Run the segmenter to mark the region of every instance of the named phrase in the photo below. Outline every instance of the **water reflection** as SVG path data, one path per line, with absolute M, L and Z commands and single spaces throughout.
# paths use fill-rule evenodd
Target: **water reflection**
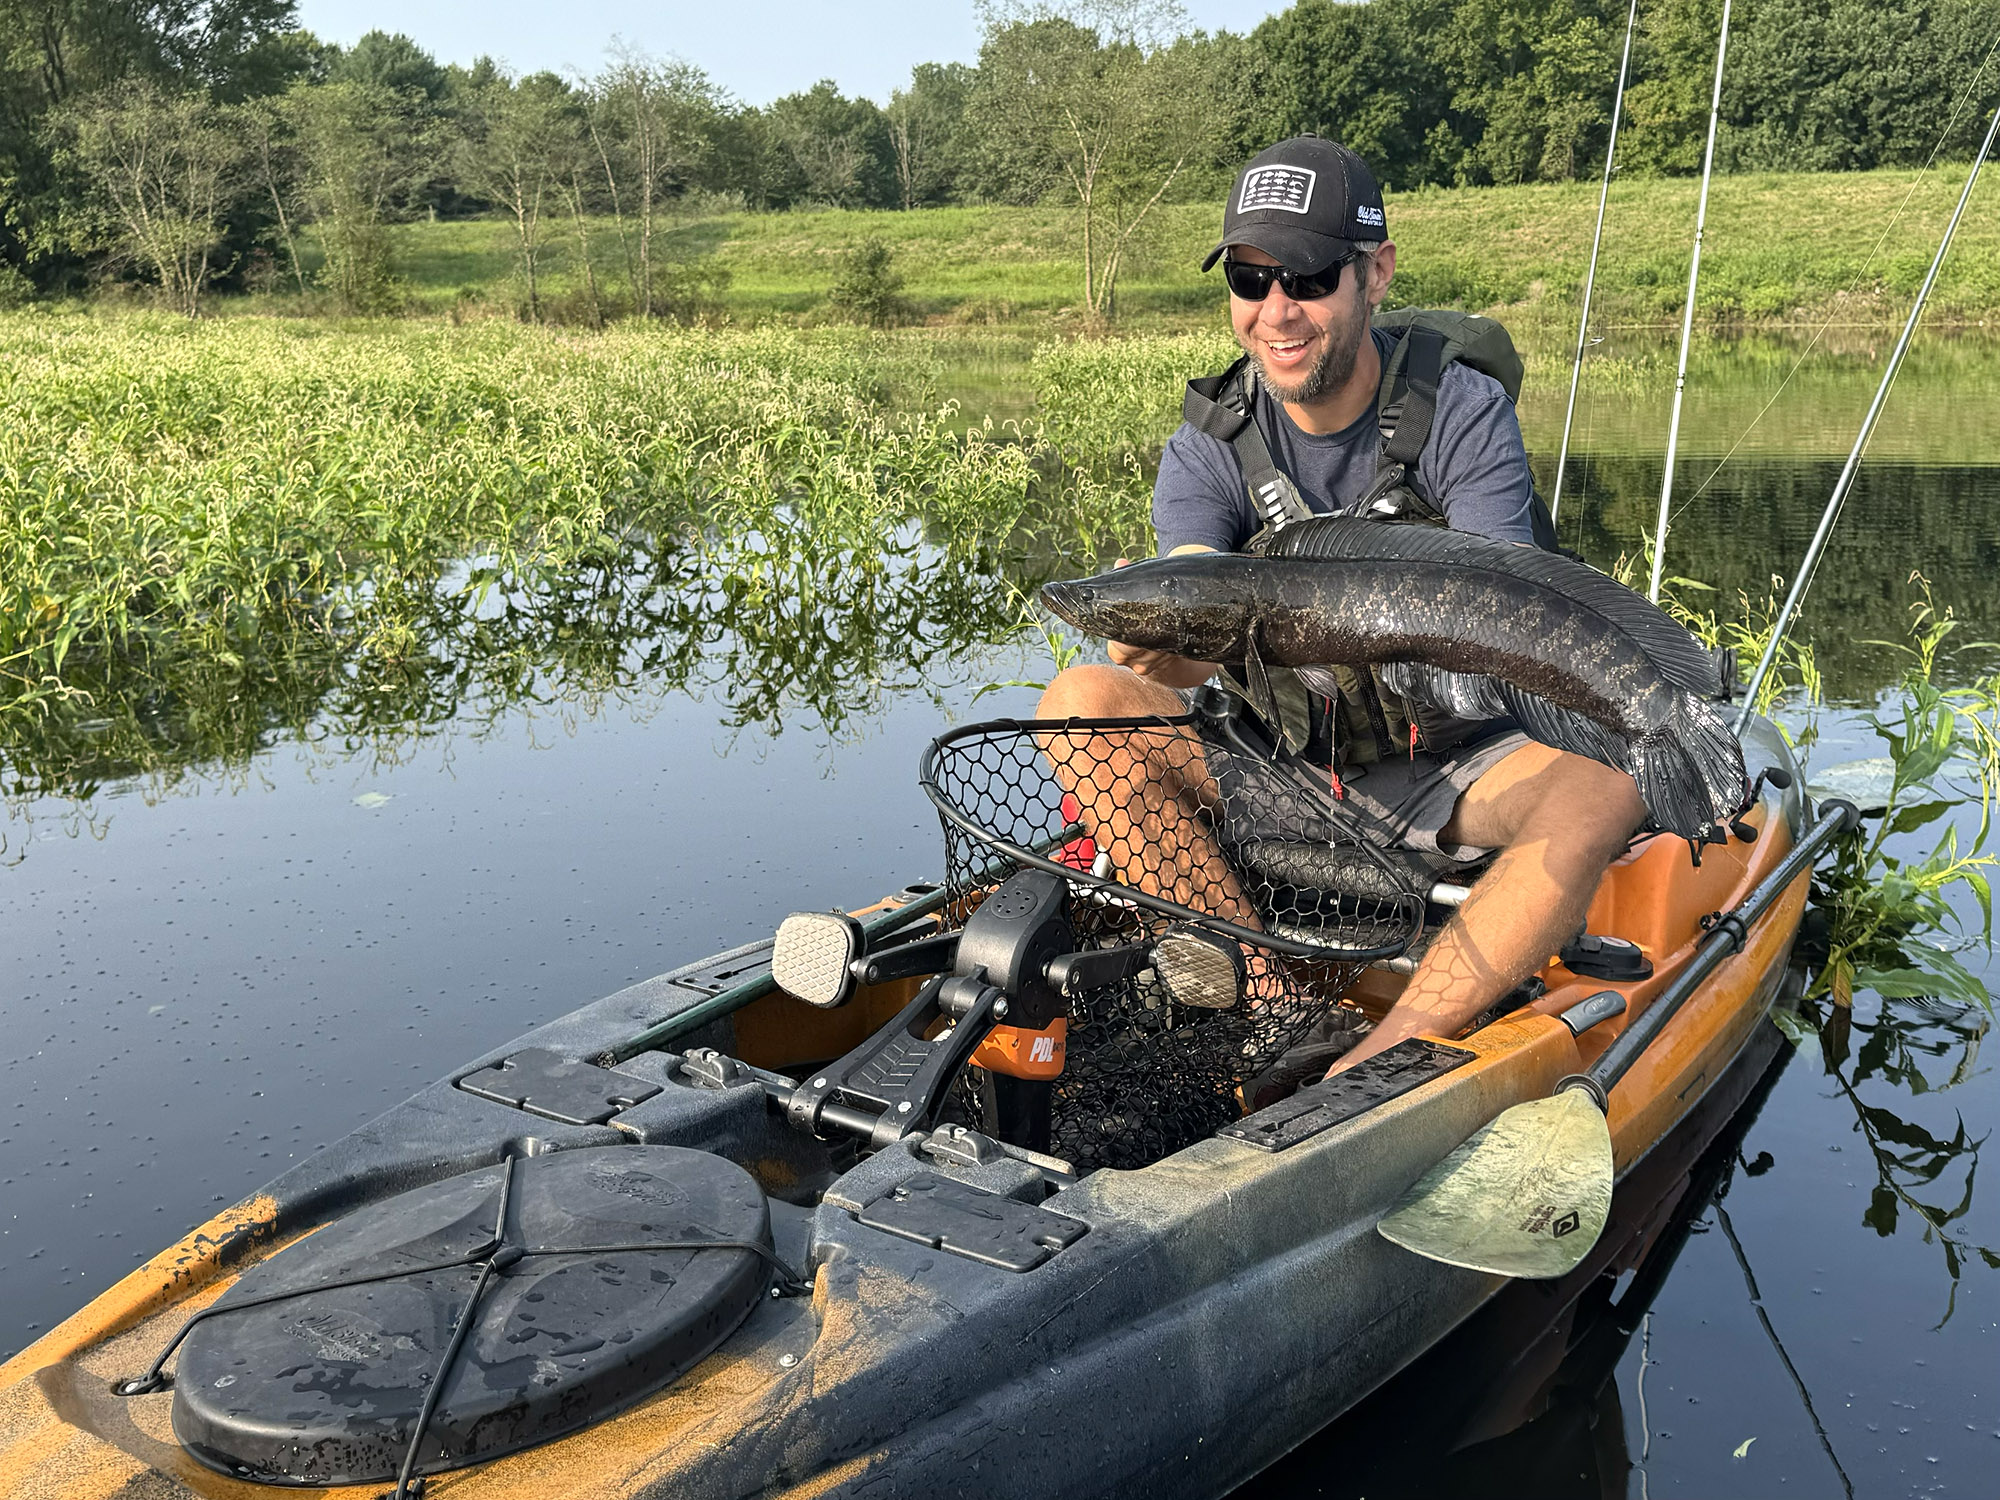
M 477 740 L 512 710 L 562 704 L 591 716 L 614 704 L 639 714 L 677 697 L 698 699 L 724 727 L 776 735 L 788 729 L 836 742 L 879 717 L 892 698 L 922 692 L 1015 631 L 1020 609 L 1009 575 L 991 552 L 940 549 L 911 524 L 862 545 L 790 531 L 632 542 L 625 554 L 510 586 L 476 563 L 457 567 L 433 588 L 373 602 L 377 624 L 364 635 L 327 628 L 262 641 L 257 655 L 175 653 L 85 662 L 70 674 L 76 693 L 35 713 L 0 719 L 0 754 L 7 796 L 17 807 L 47 797 L 85 803 L 109 784 L 136 783 L 157 797 L 193 770 L 240 765 L 282 739 L 313 745 L 324 757 L 377 766 L 398 763 L 414 744 L 443 735 Z
M 2000 1270 L 2000 1250 L 1976 1241 L 1967 1231 L 1985 1130 L 1974 1136 L 1955 1107 L 1948 1137 L 1909 1117 L 1914 1101 L 1951 1090 L 1972 1079 L 1991 1017 L 1977 1006 L 1928 998 L 1884 998 L 1862 993 L 1851 1007 L 1827 1001 L 1806 1007 L 1805 1018 L 1816 1034 L 1818 1061 L 1854 1114 L 1855 1132 L 1872 1156 L 1876 1179 L 1860 1222 L 1885 1239 L 1905 1229 L 1938 1246 L 1949 1285 L 1938 1327 L 1954 1316 L 1962 1273 L 1973 1261 Z
M 283 738 L 318 743 L 330 754 L 395 758 L 398 738 L 479 734 L 512 704 L 635 705 L 685 693 L 702 698 L 725 726 L 842 736 L 1018 624 L 1018 594 L 1058 571 L 1091 565 L 1096 518 L 1047 509 L 1007 547 L 943 548 L 912 522 L 880 538 L 819 538 L 801 531 L 631 541 L 625 553 L 507 588 L 467 564 L 432 589 L 374 601 L 368 634 L 343 632 L 336 621 L 258 642 L 257 650 L 166 651 L 71 663 L 72 696 L 0 718 L 0 762 L 11 801 L 51 796 L 87 800 L 107 784 L 136 780 L 157 796 L 191 768 L 233 766 Z M 1897 667 L 1886 642 L 1903 636 L 1910 572 L 1925 571 L 1941 603 L 1955 603 L 1978 634 L 2000 555 L 2000 468 L 1947 469 L 1875 464 L 1864 469 L 1845 523 L 1808 597 L 1806 624 L 1834 699 L 1865 700 Z M 1730 613 L 1739 594 L 1758 605 L 1805 542 L 1839 466 L 1831 461 L 1737 463 L 1686 506 L 1673 534 L 1672 572 L 1713 586 L 1700 600 Z M 1561 520 L 1565 542 L 1604 567 L 1637 550 L 1657 497 L 1658 459 L 1584 455 Z
M 1900 658 L 1884 643 L 1906 639 L 1913 573 L 1929 577 L 1939 604 L 1953 606 L 1976 638 L 1990 635 L 1992 579 L 2000 567 L 2000 467 L 1961 467 L 1871 462 L 1863 467 L 1805 604 L 1800 631 L 1812 642 L 1834 700 L 1865 703 L 1901 670 Z M 1703 606 L 1734 614 L 1739 594 L 1760 605 L 1801 558 L 1842 465 L 1838 458 L 1731 463 L 1703 490 L 1680 501 L 1670 534 L 1667 572 L 1707 584 L 1716 592 L 1694 596 Z M 1559 526 L 1563 542 L 1600 566 L 1638 552 L 1654 526 L 1663 465 L 1659 457 L 1587 454 L 1573 465 Z M 1957 665 L 1971 671 L 1982 659 L 1973 653 Z

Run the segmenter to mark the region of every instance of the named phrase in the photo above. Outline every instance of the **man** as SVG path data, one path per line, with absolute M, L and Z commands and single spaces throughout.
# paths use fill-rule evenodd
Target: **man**
M 1599 879 L 1645 816 L 1632 779 L 1595 762 L 1539 745 L 1501 726 L 1467 726 L 1455 743 L 1384 746 L 1377 700 L 1370 700 L 1374 763 L 1341 767 L 1346 797 L 1395 843 L 1445 865 L 1499 855 L 1428 952 L 1393 1011 L 1338 1064 L 1343 1067 L 1418 1033 L 1451 1038 L 1574 936 Z M 1223 260 L 1232 326 L 1256 376 L 1251 409 L 1272 461 L 1314 512 L 1350 511 L 1379 499 L 1378 392 L 1395 337 L 1370 325 L 1396 270 L 1378 185 L 1362 159 L 1336 143 L 1305 136 L 1268 148 L 1243 169 L 1225 213 L 1224 234 L 1203 269 Z M 1456 529 L 1532 546 L 1537 502 L 1512 404 L 1498 382 L 1458 361 L 1441 369 L 1429 437 L 1404 480 L 1418 507 Z M 1165 449 L 1154 493 L 1154 521 L 1161 555 L 1243 548 L 1263 525 L 1233 444 L 1184 423 Z M 1074 666 L 1050 683 L 1039 712 L 1053 718 L 1184 713 L 1185 693 L 1210 680 L 1218 665 L 1112 643 L 1109 666 Z

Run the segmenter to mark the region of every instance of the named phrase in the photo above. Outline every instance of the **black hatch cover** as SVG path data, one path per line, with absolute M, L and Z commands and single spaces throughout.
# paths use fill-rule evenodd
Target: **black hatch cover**
M 583 1125 L 602 1124 L 619 1112 L 660 1092 L 660 1086 L 635 1076 L 586 1063 L 570 1061 L 545 1049 L 525 1049 L 459 1080 L 458 1089 L 566 1124 Z
M 1020 1272 L 1031 1270 L 1082 1236 L 1088 1226 L 1081 1221 L 922 1171 L 900 1183 L 854 1216 L 861 1224 L 1005 1270 Z
M 748 1173 L 726 1160 L 683 1148 L 633 1145 L 557 1153 L 474 1170 L 367 1207 L 300 1241 L 248 1271 L 186 1334 L 174 1378 L 173 1427 L 184 1446 L 203 1463 L 236 1477 L 281 1484 L 340 1485 L 391 1481 L 402 1467 L 426 1394 L 444 1366 L 441 1394 L 418 1446 L 414 1473 L 435 1473 L 516 1451 L 597 1422 L 668 1384 L 732 1334 L 772 1283 L 767 1252 L 771 1238 L 765 1195 Z M 739 1248 L 633 1248 L 693 1242 L 739 1242 Z M 454 1331 L 478 1292 L 466 1336 L 454 1353 Z

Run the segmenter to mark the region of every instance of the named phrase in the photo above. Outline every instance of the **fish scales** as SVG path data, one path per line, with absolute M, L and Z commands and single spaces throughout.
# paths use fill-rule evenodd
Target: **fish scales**
M 1266 672 L 1273 666 L 1299 669 L 1311 686 L 1331 688 L 1322 668 L 1374 667 L 1397 693 L 1466 719 L 1513 718 L 1530 737 L 1629 773 L 1658 824 L 1695 838 L 1731 818 L 1744 804 L 1747 786 L 1739 744 L 1709 698 L 1720 689 L 1715 663 L 1705 647 L 1649 601 L 1573 559 L 1456 532 L 1325 517 L 1283 528 L 1253 554 L 1199 553 L 1141 563 L 1092 579 L 1050 584 L 1043 592 L 1050 609 L 1080 628 L 1125 644 L 1242 666 L 1247 690 L 1260 711 L 1276 711 Z
M 1548 591 L 1513 578 L 1448 577 L 1428 586 L 1418 584 L 1397 564 L 1352 564 L 1333 576 L 1321 563 L 1276 558 L 1257 560 L 1214 553 L 1222 580 L 1260 603 L 1249 624 L 1266 663 L 1291 667 L 1316 664 L 1364 665 L 1403 660 L 1423 661 L 1453 672 L 1493 675 L 1593 718 L 1616 718 L 1625 732 L 1644 733 L 1665 719 L 1672 699 L 1641 652 L 1611 632 L 1589 629 L 1593 615 L 1562 606 Z M 1464 635 L 1468 618 L 1488 618 L 1490 633 L 1475 640 Z

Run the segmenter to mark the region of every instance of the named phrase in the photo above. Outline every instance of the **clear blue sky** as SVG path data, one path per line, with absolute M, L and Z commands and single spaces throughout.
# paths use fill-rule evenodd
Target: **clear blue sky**
M 845 92 L 885 101 L 919 61 L 974 61 L 979 38 L 970 0 L 844 0 L 769 0 L 743 5 L 685 0 L 571 0 L 531 5 L 520 0 L 426 0 L 414 6 L 379 0 L 299 0 L 299 21 L 325 40 L 348 44 L 375 29 L 407 34 L 445 63 L 467 63 L 486 53 L 519 70 L 596 71 L 613 35 L 653 53 L 675 53 L 703 68 L 716 82 L 746 103 L 760 105 L 831 76 Z M 1198 28 L 1244 32 L 1287 4 L 1253 0 L 1182 0 Z

